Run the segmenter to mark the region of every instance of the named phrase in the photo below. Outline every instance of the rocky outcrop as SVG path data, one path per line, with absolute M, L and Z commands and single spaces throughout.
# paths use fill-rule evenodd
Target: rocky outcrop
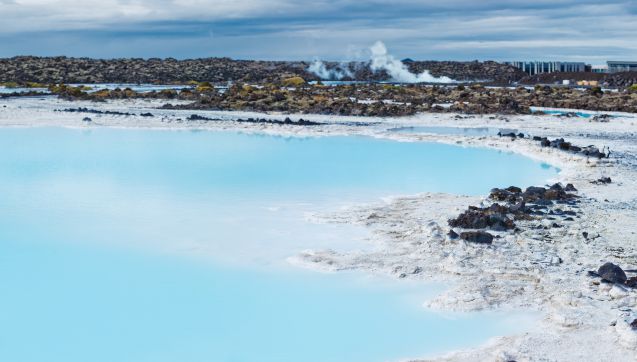
M 599 111 L 637 112 L 637 92 L 630 91 L 601 93 L 564 88 L 538 87 L 532 90 L 524 88 L 494 88 L 477 85 L 467 86 L 434 86 L 419 84 L 402 85 L 380 84 L 376 83 L 330 86 L 308 84 L 298 77 L 280 79 L 273 83 L 254 85 L 238 82 L 226 89 L 217 89 L 204 82 L 194 88 L 170 89 L 141 93 L 129 89 L 101 90 L 95 92 L 79 87 L 56 85 L 49 87 L 51 92 L 66 100 L 82 100 L 103 101 L 109 99 L 149 98 L 170 100 L 174 99 L 191 101 L 189 104 L 172 105 L 168 102 L 164 107 L 194 110 L 227 110 L 360 116 L 404 116 L 424 112 L 450 112 L 470 114 L 529 114 L 532 106 L 585 109 Z M 561 148 L 568 146 L 569 151 L 587 153 L 593 157 L 603 156 L 599 150 L 571 145 L 563 140 L 536 139 L 546 143 L 546 147 L 556 145 Z M 296 86 L 284 85 L 294 79 Z
M 308 71 L 310 63 L 301 61 L 269 61 L 235 60 L 228 58 L 211 58 L 180 60 L 171 58 L 163 59 L 100 59 L 57 57 L 40 57 L 24 56 L 5 59 L 0 59 L 0 82 L 81 83 L 150 83 L 179 84 L 191 81 L 223 82 L 234 81 L 263 83 L 296 76 L 309 80 L 319 80 L 316 75 Z M 407 63 L 410 70 L 419 73 L 427 69 L 435 76 L 446 76 L 456 80 L 491 82 L 507 84 L 522 78 L 525 74 L 511 66 L 494 62 L 411 61 Z M 369 62 L 352 62 L 344 64 L 331 62 L 325 62 L 327 68 L 347 68 L 349 75 L 343 80 L 380 81 L 389 81 L 390 78 L 385 71 L 375 72 L 370 69 Z
M 526 76 L 520 79 L 520 83 L 533 85 L 538 84 L 562 84 L 563 80 L 568 80 L 574 83 L 578 81 L 597 81 L 600 85 L 610 87 L 625 88 L 635 84 L 637 84 L 637 72 L 622 72 L 609 74 L 585 72 L 557 72 L 555 73 L 545 73 L 532 76 Z

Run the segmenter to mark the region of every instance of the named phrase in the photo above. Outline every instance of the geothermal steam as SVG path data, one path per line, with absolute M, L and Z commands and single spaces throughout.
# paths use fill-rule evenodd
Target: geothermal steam
M 419 74 L 415 74 L 410 72 L 405 64 L 398 60 L 388 53 L 386 46 L 381 41 L 377 41 L 370 49 L 371 55 L 369 66 L 372 71 L 376 72 L 384 70 L 390 76 L 392 81 L 404 83 L 451 83 L 455 81 L 450 78 L 446 77 L 434 77 L 426 70 Z M 346 64 L 342 64 L 335 68 L 329 69 L 321 60 L 316 60 L 309 66 L 308 71 L 325 80 L 339 80 L 345 77 L 354 77 Z
M 350 70 L 346 68 L 346 65 L 340 65 L 336 68 L 328 69 L 326 65 L 320 60 L 317 59 L 309 66 L 308 71 L 316 75 L 324 80 L 340 80 L 346 77 L 353 77 L 353 76 Z
M 386 71 L 393 81 L 405 83 L 420 83 L 424 82 L 433 83 L 450 83 L 454 81 L 451 78 L 445 77 L 434 77 L 426 70 L 419 74 L 412 74 L 402 62 L 394 58 L 392 55 L 388 54 L 386 46 L 380 41 L 378 41 L 370 48 L 371 52 L 371 62 L 370 67 L 373 72 L 384 70 Z

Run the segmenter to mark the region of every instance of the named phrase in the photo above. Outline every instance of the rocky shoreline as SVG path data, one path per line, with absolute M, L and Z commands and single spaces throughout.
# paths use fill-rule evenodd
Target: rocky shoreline
M 237 83 L 226 89 L 218 90 L 206 82 L 190 89 L 137 92 L 129 88 L 121 89 L 92 91 L 78 87 L 59 85 L 50 87 L 52 93 L 63 99 L 74 101 L 83 100 L 98 102 L 120 99 L 151 99 L 166 100 L 163 109 L 241 111 L 267 113 L 313 114 L 382 117 L 409 116 L 424 112 L 474 114 L 531 114 L 531 107 L 578 109 L 601 112 L 628 112 L 637 113 L 637 90 L 628 89 L 615 92 L 604 91 L 598 88 L 583 90 L 569 88 L 542 86 L 531 88 L 495 88 L 478 85 L 466 86 L 444 86 L 379 84 L 375 83 L 331 86 L 307 83 L 300 77 L 287 78 L 277 84 L 253 85 Z M 590 120 L 608 122 L 609 115 L 603 115 Z M 15 97 L 21 95 L 12 94 L 5 97 Z M 30 92 L 22 96 L 34 96 Z M 173 101 L 186 101 L 178 104 Z

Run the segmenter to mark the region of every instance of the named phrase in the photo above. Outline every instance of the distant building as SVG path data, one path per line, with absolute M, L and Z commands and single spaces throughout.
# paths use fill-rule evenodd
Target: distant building
M 530 75 L 545 73 L 564 72 L 585 72 L 587 69 L 587 64 L 580 62 L 558 62 L 536 61 L 516 61 L 512 62 L 505 62 L 519 69 Z
M 599 86 L 599 81 L 595 80 L 580 80 L 582 81 L 577 81 L 577 85 L 580 86 L 587 86 L 594 87 Z
M 609 61 L 607 62 L 608 66 L 608 72 L 610 73 L 623 72 L 633 71 L 637 71 L 637 61 Z
M 594 73 L 607 73 L 609 72 L 609 68 L 606 66 L 592 66 L 592 70 L 590 70 Z

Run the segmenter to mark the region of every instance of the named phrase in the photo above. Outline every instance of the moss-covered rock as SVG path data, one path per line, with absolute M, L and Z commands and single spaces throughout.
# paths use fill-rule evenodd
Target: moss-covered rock
M 294 77 L 286 78 L 282 80 L 282 85 L 288 87 L 298 87 L 302 86 L 306 83 L 304 79 L 302 77 L 296 76 Z

